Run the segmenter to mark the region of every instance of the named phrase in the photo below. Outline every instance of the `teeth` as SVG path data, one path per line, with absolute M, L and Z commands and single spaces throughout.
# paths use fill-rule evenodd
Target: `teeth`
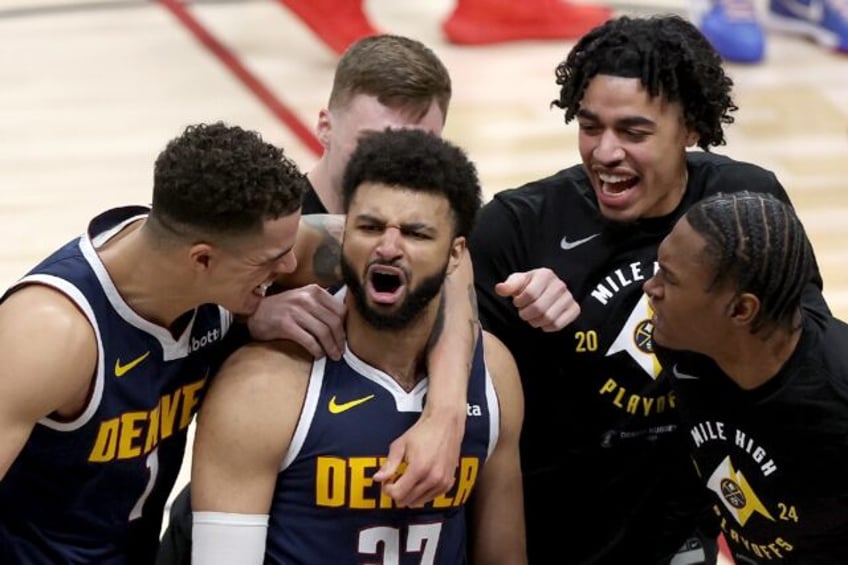
M 256 290 L 258 295 L 259 294 L 264 297 L 268 289 L 273 283 L 272 281 L 268 281 L 259 285 L 258 285 Z
M 603 182 L 608 183 L 613 183 L 611 184 L 623 182 L 629 179 L 631 177 L 627 176 L 607 174 L 600 173 L 598 176 Z

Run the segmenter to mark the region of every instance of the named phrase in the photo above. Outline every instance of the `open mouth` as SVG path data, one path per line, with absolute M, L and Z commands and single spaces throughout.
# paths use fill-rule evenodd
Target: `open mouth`
M 404 289 L 406 279 L 403 271 L 397 268 L 384 265 L 375 265 L 369 269 L 368 273 L 367 286 L 369 296 L 375 303 L 384 304 L 392 304 L 398 301 Z
M 270 287 L 273 283 L 273 279 L 268 281 L 264 282 L 254 288 L 253 293 L 259 296 L 264 297 Z
M 606 196 L 614 197 L 622 194 L 636 185 L 639 181 L 639 177 L 634 175 L 627 175 L 603 173 L 599 173 L 598 177 L 600 181 L 600 192 Z

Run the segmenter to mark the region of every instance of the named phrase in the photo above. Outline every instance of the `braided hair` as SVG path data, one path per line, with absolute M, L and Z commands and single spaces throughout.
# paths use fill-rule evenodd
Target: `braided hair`
M 738 293 L 751 293 L 758 297 L 762 306 L 752 322 L 751 332 L 756 333 L 765 328 L 782 327 L 789 330 L 797 329 L 796 313 L 800 307 L 803 287 L 814 277 L 815 263 L 812 248 L 801 222 L 790 205 L 769 194 L 744 191 L 730 194 L 718 193 L 695 204 L 686 213 L 687 222 L 707 241 L 703 256 L 715 274 L 709 288 L 727 284 L 735 286 Z
M 722 125 L 733 123 L 734 119 L 730 114 L 738 109 L 731 97 L 732 80 L 725 74 L 720 56 L 696 27 L 676 14 L 644 18 L 621 17 L 612 19 L 592 30 L 582 37 L 556 69 L 556 82 L 561 88 L 559 97 L 551 103 L 565 111 L 565 122 L 569 123 L 576 115 L 589 82 L 598 74 L 639 79 L 652 97 L 661 96 L 671 102 L 681 102 L 686 126 L 699 134 L 698 146 L 703 149 L 726 144 Z

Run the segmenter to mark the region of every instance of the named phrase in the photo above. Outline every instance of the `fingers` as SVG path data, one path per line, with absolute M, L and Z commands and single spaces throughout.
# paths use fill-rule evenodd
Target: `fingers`
M 390 482 L 394 479 L 396 475 L 402 472 L 402 466 L 404 450 L 396 440 L 390 446 L 389 452 L 387 457 L 380 469 L 374 474 L 373 479 L 379 482 Z
M 513 273 L 504 281 L 495 285 L 495 291 L 499 296 L 506 297 L 511 296 L 515 297 L 524 290 L 525 287 L 531 279 L 533 271 L 529 271 L 527 272 Z
M 418 436 L 418 440 L 408 432 L 390 444 L 388 456 L 379 470 L 372 478 L 376 481 L 382 482 L 382 492 L 394 500 L 397 507 L 420 506 L 448 491 L 453 486 L 458 455 L 458 445 L 461 440 L 461 435 L 456 439 L 457 449 L 447 449 L 446 444 L 452 443 L 443 436 L 438 434 L 434 435 Z M 416 451 L 414 441 L 425 442 L 419 444 L 421 450 Z M 421 432 L 421 427 L 417 423 L 415 427 Z M 423 453 L 428 453 L 427 457 L 419 456 Z M 440 449 L 445 452 L 439 453 Z
M 553 271 L 547 268 L 542 268 L 520 273 L 514 273 L 503 282 L 496 286 L 496 292 L 503 296 L 513 296 L 513 305 L 518 309 L 519 317 L 535 327 L 547 332 L 559 331 L 577 318 L 580 312 L 580 308 L 565 284 Z
M 251 333 L 259 339 L 288 339 L 301 345 L 317 358 L 327 355 L 334 359 L 340 358 L 343 351 L 345 338 L 344 329 L 345 306 L 322 288 L 316 285 L 310 285 L 284 292 L 265 298 L 256 313 L 251 317 L 250 324 Z
M 383 484 L 383 492 L 392 498 L 399 507 L 412 507 L 421 506 L 438 496 L 448 491 L 452 488 L 454 481 L 453 472 L 449 475 L 442 474 L 436 467 L 418 468 L 409 465 L 400 476 Z

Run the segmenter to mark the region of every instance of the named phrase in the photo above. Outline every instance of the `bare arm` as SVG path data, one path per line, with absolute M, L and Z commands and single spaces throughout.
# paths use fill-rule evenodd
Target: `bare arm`
M 470 512 L 469 543 L 473 563 L 513 565 L 527 563 L 523 503 L 523 491 L 519 455 L 519 439 L 523 418 L 523 394 L 517 369 L 514 360 L 504 345 L 491 334 L 484 333 L 484 344 L 486 360 L 497 393 L 501 418 L 498 442 L 490 458 L 486 461 L 472 495 Z
M 286 452 L 299 415 L 307 383 L 305 363 L 290 362 L 279 343 L 246 345 L 231 355 L 213 379 L 198 417 L 192 461 L 192 510 L 260 514 L 268 513 L 280 463 Z
M 226 513 L 226 523 L 216 532 L 221 535 L 208 535 L 204 529 L 196 529 L 192 548 L 194 559 L 203 563 L 260 562 L 265 550 L 264 528 L 258 536 L 242 537 L 245 527 L 228 528 L 234 520 L 269 514 L 280 464 L 287 450 L 299 416 L 306 388 L 309 366 L 307 359 L 301 354 L 288 355 L 296 346 L 277 342 L 246 345 L 230 357 L 212 381 L 197 422 L 192 464 L 191 496 L 193 513 Z M 222 554 L 219 544 L 223 544 L 226 554 Z
M 30 285 L 15 292 L 0 307 L 0 428 L 0 480 L 4 477 L 25 444 L 39 419 L 54 412 L 70 417 L 76 417 L 87 402 L 96 365 L 97 353 L 94 331 L 86 318 L 67 297 L 57 291 L 41 285 Z

